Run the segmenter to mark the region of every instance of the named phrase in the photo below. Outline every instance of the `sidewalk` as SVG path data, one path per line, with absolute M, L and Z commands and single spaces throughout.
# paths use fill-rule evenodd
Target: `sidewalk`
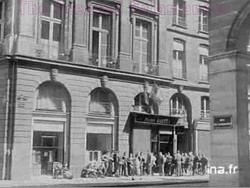
M 201 176 L 183 176 L 179 177 L 173 176 L 160 176 L 157 175 L 153 176 L 136 176 L 134 181 L 131 177 L 118 177 L 120 178 L 115 177 L 97 178 L 98 179 L 90 178 L 76 178 L 71 180 L 61 179 L 53 179 L 50 177 L 44 176 L 46 177 L 41 177 L 27 181 L 0 181 L 0 187 L 28 187 L 45 186 L 49 187 L 56 186 L 64 187 L 77 186 L 81 185 L 85 187 L 109 187 L 128 186 L 132 186 L 155 185 L 164 185 L 183 184 L 204 183 L 208 182 L 209 177 L 207 176 L 209 175 Z

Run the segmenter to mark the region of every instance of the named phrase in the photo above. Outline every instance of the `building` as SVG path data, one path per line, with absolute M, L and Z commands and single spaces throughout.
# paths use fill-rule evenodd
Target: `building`
M 211 100 L 211 126 L 211 165 L 214 167 L 220 167 L 220 171 L 216 174 L 212 173 L 210 177 L 211 186 L 240 187 L 250 187 L 250 179 L 249 136 L 250 132 L 249 115 L 249 99 L 250 94 L 249 85 L 249 51 L 249 40 L 250 2 L 247 0 L 236 1 L 238 0 L 229 1 L 225 0 L 211 0 L 210 42 L 210 63 L 209 67 L 210 81 L 210 97 L 214 100 Z M 237 171 L 231 171 L 236 167 Z
M 174 152 L 178 149 L 182 152 L 196 151 L 209 155 L 209 88 L 206 57 L 208 56 L 208 1 L 194 0 L 190 1 L 178 0 L 134 0 L 130 1 L 112 0 L 35 0 L 20 1 L 10 0 L 1 2 L 1 72 L 1 138 L 0 145 L 1 150 L 0 165 L 2 179 L 28 179 L 34 176 L 52 173 L 53 162 L 67 162 L 75 176 L 78 177 L 82 168 L 90 161 L 98 159 L 104 150 L 118 150 L 122 152 L 135 152 L 143 149 L 142 145 L 132 144 L 145 141 L 148 150 L 155 152 Z M 157 102 L 150 106 L 147 101 L 155 98 Z

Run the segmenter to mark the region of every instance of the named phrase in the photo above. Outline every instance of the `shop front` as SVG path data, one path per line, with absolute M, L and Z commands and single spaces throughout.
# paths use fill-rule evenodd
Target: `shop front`
M 130 140 L 129 138 L 130 152 L 135 154 L 138 152 L 144 152 L 142 153 L 152 152 L 156 154 L 160 152 L 165 153 L 170 152 L 172 155 L 177 152 L 177 134 L 181 133 L 181 132 L 184 127 L 177 125 L 178 117 L 167 116 L 150 114 L 135 112 L 131 112 L 129 116 Z

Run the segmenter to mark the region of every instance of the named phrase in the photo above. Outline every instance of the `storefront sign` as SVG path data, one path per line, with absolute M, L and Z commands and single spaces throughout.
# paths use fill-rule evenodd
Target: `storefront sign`
M 230 115 L 226 115 L 224 116 L 214 116 L 213 121 L 214 125 L 214 129 L 223 129 L 232 128 L 232 116 Z
M 139 123 L 143 123 L 155 125 L 173 125 L 177 123 L 177 120 L 175 119 L 170 118 L 172 117 L 161 116 L 157 116 L 141 114 L 137 114 L 135 117 L 135 122 Z

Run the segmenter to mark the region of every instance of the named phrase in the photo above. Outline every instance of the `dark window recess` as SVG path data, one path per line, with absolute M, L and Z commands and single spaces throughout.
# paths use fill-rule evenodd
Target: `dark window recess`
M 54 23 L 53 26 L 53 41 L 60 41 L 61 37 L 61 24 Z
M 91 150 L 92 151 L 96 150 L 105 151 L 110 151 L 112 148 L 112 135 L 110 134 L 102 134 L 88 133 L 87 136 L 87 150 Z
M 50 23 L 47 21 L 42 20 L 42 23 L 41 36 L 42 39 L 47 39 L 48 41 L 49 37 Z
M 62 19 L 62 14 L 63 16 L 62 11 L 63 9 L 61 4 L 57 3 L 54 2 L 54 18 L 62 20 L 60 19 Z
M 42 9 L 42 15 L 45 16 L 50 17 L 50 11 L 51 1 L 49 0 L 43 0 Z

